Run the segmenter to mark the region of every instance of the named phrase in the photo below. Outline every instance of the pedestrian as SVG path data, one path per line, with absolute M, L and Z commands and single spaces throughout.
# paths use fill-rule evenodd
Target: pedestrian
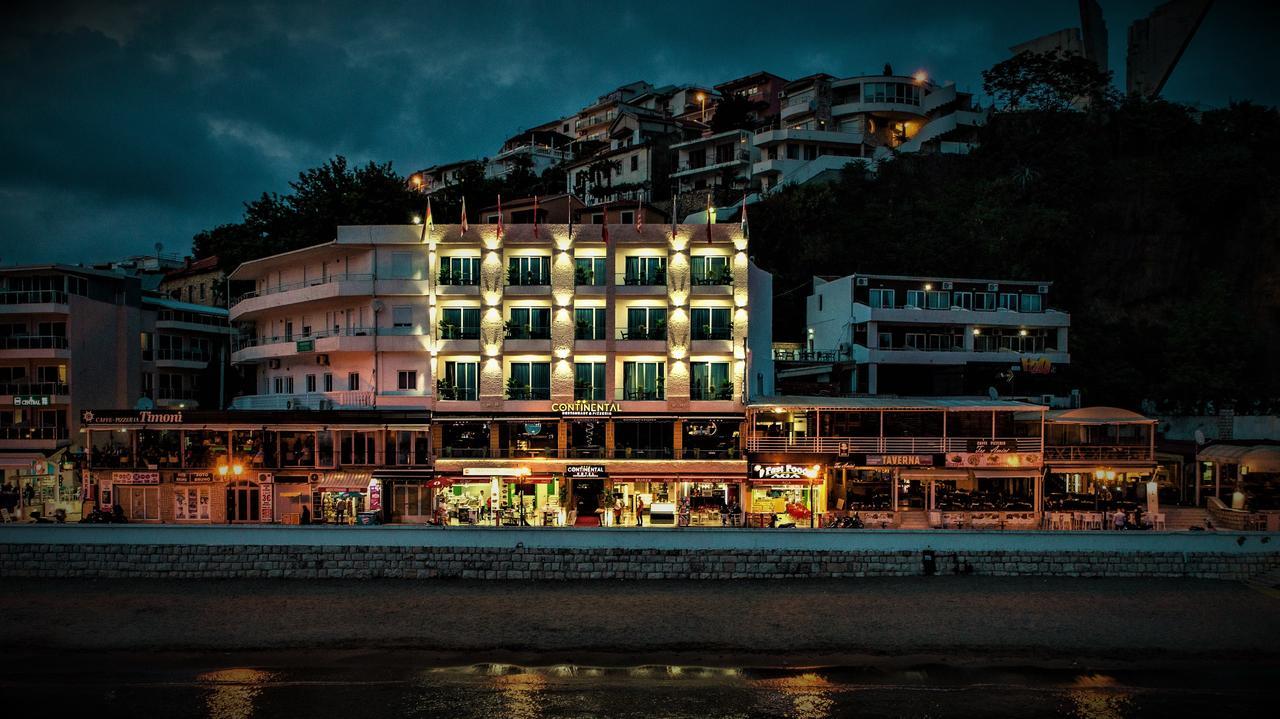
M 637 496 L 636 499 L 635 509 L 636 519 L 636 527 L 643 527 L 643 517 L 644 503 L 641 497 Z
M 300 525 L 309 525 L 311 522 L 311 512 L 309 506 L 303 505 L 301 509 L 300 518 Z
M 1125 529 L 1127 519 L 1126 515 L 1122 509 L 1117 509 L 1113 517 L 1113 523 L 1114 529 L 1118 531 Z

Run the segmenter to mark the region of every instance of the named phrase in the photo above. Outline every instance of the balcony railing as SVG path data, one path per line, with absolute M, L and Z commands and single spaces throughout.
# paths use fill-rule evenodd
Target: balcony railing
M 618 395 L 629 401 L 660 401 L 665 399 L 665 389 L 660 387 L 655 389 L 637 388 L 622 388 L 618 390 Z
M 0 395 L 70 395 L 68 384 L 59 382 L 10 382 L 8 383 L 0 383 Z
M 597 401 L 604 401 L 606 398 L 606 393 L 603 387 L 596 388 L 594 387 L 581 387 L 575 387 L 574 394 L 574 400 Z
M 717 387 L 707 387 L 695 385 L 690 387 L 690 400 L 729 400 L 733 399 L 734 389 L 732 385 Z
M 348 336 L 372 336 L 376 334 L 383 336 L 402 336 L 406 334 L 405 328 L 352 327 L 329 330 L 315 331 L 305 334 L 296 333 L 282 336 L 238 337 L 233 340 L 233 351 L 259 346 L 282 343 L 293 343 L 298 341 L 320 339 L 329 337 Z M 422 334 L 411 331 L 407 334 Z
M 1045 446 L 1044 451 L 1045 461 L 1150 461 L 1154 459 L 1153 452 L 1150 446 L 1145 444 L 1124 446 L 1118 445 L 1076 446 Z
M 440 383 L 437 386 L 437 395 L 439 400 L 454 401 L 474 401 L 478 399 L 477 387 L 462 387 Z
M 296 282 L 280 284 L 266 287 L 260 290 L 255 290 L 239 295 L 231 304 L 234 305 L 251 298 L 271 295 L 304 288 L 346 281 L 371 281 L 375 277 L 371 274 L 362 274 L 346 273 Z
M 11 426 L 2 426 L 0 430 L 0 440 L 60 440 L 69 438 L 69 433 L 67 427 Z
M 748 436 L 746 445 L 750 451 L 771 452 L 804 452 L 837 454 L 843 450 L 849 453 L 884 453 L 929 454 L 972 451 L 975 442 L 996 442 L 1020 452 L 1041 452 L 1043 447 L 1039 437 L 1004 438 L 922 437 L 786 437 Z
M 618 275 L 618 283 L 629 286 L 665 286 L 667 283 L 666 271 L 649 271 L 651 272 L 623 273 Z
M 696 340 L 729 340 L 733 339 L 733 326 L 707 326 L 696 326 L 692 328 L 691 339 Z
M 773 349 L 773 357 L 775 361 L 806 362 L 835 362 L 848 354 L 833 350 L 811 350 L 789 349 Z
M 506 396 L 508 400 L 550 400 L 550 387 L 511 387 L 509 386 L 506 391 Z
M 375 405 L 375 397 L 373 391 L 336 391 L 319 393 L 248 395 L 234 398 L 232 402 L 232 409 L 242 410 L 337 409 L 370 407 Z
M 49 336 L 39 335 L 13 335 L 0 338 L 0 349 L 11 350 L 40 349 L 68 349 L 68 337 L 61 335 L 53 335 Z
M 665 326 L 660 326 L 652 328 L 647 328 L 643 326 L 638 326 L 625 329 L 619 330 L 619 340 L 630 341 L 637 341 L 650 340 L 665 341 L 667 338 L 667 330 Z
M 479 283 L 479 274 L 461 274 L 456 276 L 449 272 L 442 271 L 438 276 L 438 284 L 444 286 L 477 286 Z
M 69 301 L 66 291 L 52 290 L 7 290 L 0 292 L 0 305 L 31 304 L 65 304 Z
M 695 286 L 721 286 L 733 284 L 732 273 L 727 271 L 722 272 L 700 277 L 696 276 L 691 277 L 692 284 Z
M 224 328 L 229 325 L 226 316 L 207 315 L 194 312 L 178 311 L 165 309 L 159 312 L 157 316 L 157 322 L 178 322 L 188 324 L 195 324 L 213 327 Z
M 550 326 L 543 326 L 518 325 L 506 327 L 506 339 L 522 339 L 545 340 L 550 339 Z
M 584 340 L 588 341 L 595 340 L 602 340 L 606 339 L 604 327 L 595 327 L 588 325 L 576 325 L 575 330 L 574 340 Z
M 157 360 L 169 360 L 203 362 L 208 363 L 211 358 L 211 353 L 207 351 L 199 350 L 164 348 L 159 348 L 156 352 L 156 356 Z
M 480 335 L 480 328 L 477 326 L 465 326 L 461 327 L 453 325 L 443 325 L 439 328 L 440 332 L 440 339 L 445 340 L 466 340 L 479 339 Z
M 722 448 L 710 449 L 688 448 L 677 450 L 670 447 L 644 448 L 634 448 L 620 447 L 613 449 L 603 447 L 533 448 L 450 447 L 440 447 L 437 457 L 445 459 L 495 459 L 518 458 L 583 459 L 644 459 L 659 460 L 682 459 L 709 460 L 733 460 L 742 458 L 742 451 L 736 448 Z

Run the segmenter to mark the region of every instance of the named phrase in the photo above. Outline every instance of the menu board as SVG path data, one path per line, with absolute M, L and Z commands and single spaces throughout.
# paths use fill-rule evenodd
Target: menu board
M 178 521 L 210 521 L 210 497 L 208 488 L 179 488 L 174 491 L 174 518 Z
M 274 493 L 272 485 L 262 486 L 260 493 L 260 521 L 265 522 L 270 522 L 274 521 L 273 512 L 274 514 Z

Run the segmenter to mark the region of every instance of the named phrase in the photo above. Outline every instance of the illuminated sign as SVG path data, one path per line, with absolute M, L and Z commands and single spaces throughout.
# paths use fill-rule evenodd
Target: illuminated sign
M 621 411 L 619 403 L 583 401 L 576 401 L 567 403 L 553 403 L 550 408 L 552 412 L 559 412 L 562 417 L 609 417 Z
M 685 426 L 686 434 L 690 436 L 712 436 L 716 435 L 718 428 L 717 423 L 713 422 L 698 423 L 694 422 L 687 422 Z
M 182 424 L 184 420 L 182 411 L 168 411 L 160 412 L 145 410 L 126 410 L 122 411 L 106 410 L 82 410 L 81 415 L 81 421 L 82 425 L 95 426 L 121 424 Z
M 606 467 L 602 465 L 567 465 L 565 469 L 565 475 L 572 479 L 596 479 L 608 477 Z
M 160 484 L 160 476 L 159 472 L 112 472 L 111 479 L 113 484 Z
M 181 482 L 192 483 L 201 482 L 211 482 L 213 478 L 213 472 L 177 472 L 174 476 L 174 482 Z
M 820 465 L 770 464 L 755 464 L 751 466 L 750 473 L 751 478 L 759 480 L 804 480 L 813 481 L 818 478 L 821 470 Z
M 462 472 L 464 476 L 498 477 L 502 476 L 521 477 L 528 476 L 531 472 L 528 467 L 500 468 L 465 467 Z
M 869 454 L 866 458 L 866 466 L 934 466 L 934 458 L 932 454 Z
M 296 341 L 296 352 L 302 353 L 314 351 L 315 344 L 313 339 L 308 339 L 304 340 L 300 340 Z
M 1040 357 L 1038 358 L 1021 358 L 1020 363 L 1021 371 L 1034 375 L 1046 375 L 1052 373 L 1052 362 L 1047 357 Z
M 954 452 L 946 454 L 946 467 L 973 468 L 1010 469 L 1029 467 L 1039 467 L 1042 463 L 1042 455 L 1038 453 L 1006 452 Z
M 51 403 L 51 398 L 48 396 L 26 395 L 15 395 L 13 399 L 13 405 L 16 407 L 48 407 Z

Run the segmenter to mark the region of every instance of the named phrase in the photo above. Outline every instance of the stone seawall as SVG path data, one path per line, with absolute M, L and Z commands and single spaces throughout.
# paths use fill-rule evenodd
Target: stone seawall
M 356 578 L 569 580 L 578 579 L 771 579 L 911 576 L 925 573 L 921 550 L 816 550 L 599 548 L 293 545 L 59 544 L 0 544 L 0 577 L 77 577 L 351 579 Z M 1008 576 L 1139 577 L 1181 577 L 1241 580 L 1280 569 L 1280 552 L 992 551 L 949 551 L 936 551 L 936 572 L 947 575 L 969 567 L 973 575 Z

